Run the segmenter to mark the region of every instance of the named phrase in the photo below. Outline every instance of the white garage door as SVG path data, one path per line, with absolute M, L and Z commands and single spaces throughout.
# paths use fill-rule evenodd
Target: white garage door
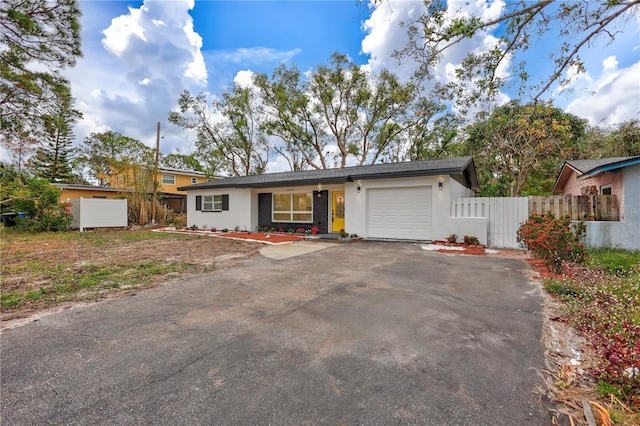
M 367 208 L 366 221 L 367 237 L 372 238 L 431 240 L 432 210 L 432 189 L 429 185 L 419 187 L 368 189 L 366 194 L 367 198 Z

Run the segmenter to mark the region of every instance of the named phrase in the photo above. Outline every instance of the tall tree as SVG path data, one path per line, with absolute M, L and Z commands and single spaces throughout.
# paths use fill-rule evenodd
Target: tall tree
M 193 130 L 197 133 L 196 155 L 205 166 L 205 171 L 210 175 L 221 172 L 236 176 L 264 173 L 268 159 L 269 149 L 265 134 L 260 129 L 256 98 L 251 88 L 235 85 L 232 90 L 223 94 L 222 99 L 209 102 L 207 94 L 201 93 L 195 97 L 188 91 L 183 92 L 179 100 L 180 111 L 170 113 L 169 121 L 185 129 Z
M 560 151 L 571 149 L 585 133 L 586 123 L 585 121 L 548 104 L 532 104 L 522 105 L 515 100 L 494 110 L 489 117 L 468 127 L 466 146 L 468 153 L 474 155 L 478 167 L 486 170 L 489 174 L 483 177 L 501 183 L 503 191 L 505 180 L 510 184 L 510 192 L 499 195 L 519 196 L 527 183 L 533 171 L 545 170 L 547 175 L 556 173 L 560 164 Z M 484 181 L 481 184 L 490 182 Z
M 12 164 L 16 169 L 19 176 L 23 171 L 23 167 L 28 161 L 32 155 L 37 149 L 38 141 L 29 131 L 24 129 L 20 124 L 11 132 L 0 132 L 0 141 L 2 146 L 10 156 Z
M 43 116 L 44 124 L 44 144 L 36 152 L 32 165 L 37 176 L 47 179 L 50 182 L 63 182 L 67 183 L 74 180 L 71 163 L 70 164 L 72 145 L 74 136 L 72 129 L 73 123 L 83 115 L 72 107 L 73 100 L 69 97 L 65 97 L 58 102 L 60 102 L 52 113 Z
M 162 167 L 172 168 L 182 170 L 195 171 L 200 172 L 204 172 L 204 169 L 199 160 L 192 154 L 187 155 L 178 153 L 170 153 L 172 154 L 165 155 L 161 157 L 160 162 Z
M 298 153 L 306 165 L 319 169 L 333 166 L 344 167 L 351 160 L 360 165 L 376 162 L 383 157 L 394 157 L 384 153 L 388 150 L 397 147 L 397 143 L 405 142 L 410 129 L 415 127 L 428 116 L 419 114 L 418 86 L 412 83 L 401 83 L 396 76 L 386 69 L 377 74 L 368 73 L 348 59 L 346 55 L 336 53 L 331 56 L 329 65 L 320 65 L 308 75 L 306 81 L 295 66 L 288 68 L 283 65 L 275 70 L 270 80 L 265 74 L 256 76 L 254 82 L 259 87 L 268 118 L 264 121 L 267 132 L 281 139 L 287 151 Z
M 605 140 L 605 148 L 604 157 L 633 156 L 640 155 L 640 119 L 631 119 L 618 124 L 614 128 L 608 135 Z
M 55 103 L 59 96 L 70 93 L 69 82 L 60 75 L 59 69 L 75 65 L 77 57 L 81 56 L 80 26 L 79 21 L 81 13 L 76 0 L 5 0 L 0 5 L 0 125 L 2 132 L 16 134 L 20 132 L 20 123 L 28 123 L 32 128 L 26 129 L 34 133 L 41 124 L 40 117 L 45 114 L 43 109 Z
M 290 68 L 283 64 L 274 70 L 270 79 L 266 74 L 258 74 L 254 76 L 254 83 L 259 89 L 264 109 L 265 119 L 262 125 L 268 135 L 277 137 L 282 143 L 276 146 L 276 152 L 286 158 L 292 170 L 303 170 L 309 167 L 317 169 L 323 169 L 328 167 L 328 153 L 326 148 L 329 142 L 329 136 L 320 118 L 313 114 L 310 99 L 307 93 L 307 84 L 298 68 L 293 64 Z
M 481 100 L 491 99 L 502 87 L 510 82 L 519 82 L 521 96 L 530 95 L 532 100 L 538 101 L 558 83 L 563 86 L 570 82 L 563 77 L 569 69 L 579 72 L 585 72 L 585 66 L 580 56 L 586 47 L 600 41 L 605 45 L 614 41 L 627 24 L 636 21 L 640 0 L 589 0 L 577 1 L 573 0 L 557 1 L 550 0 L 512 1 L 503 5 L 497 18 L 486 18 L 469 13 L 470 8 L 465 3 L 440 0 L 423 0 L 425 6 L 424 13 L 406 23 L 409 39 L 407 45 L 395 54 L 400 57 L 412 57 L 418 60 L 422 66 L 421 73 L 432 77 L 436 66 L 443 58 L 445 53 L 477 35 L 494 34 L 498 39 L 492 48 L 484 51 L 471 50 L 455 70 L 456 79 L 443 90 L 457 99 L 461 105 L 471 106 Z M 519 55 L 534 47 L 539 57 L 548 56 L 553 68 L 549 75 L 543 75 L 535 82 L 526 70 L 526 61 Z M 505 75 L 501 70 L 509 70 Z M 492 3 L 492 8 L 499 3 Z
M 79 150 L 77 161 L 83 164 L 88 170 L 89 176 L 98 181 L 99 186 L 118 186 L 118 182 L 112 182 L 115 173 L 125 177 L 124 171 L 130 166 L 135 165 L 150 169 L 154 151 L 137 140 L 113 131 L 99 133 L 92 133 L 85 140 Z

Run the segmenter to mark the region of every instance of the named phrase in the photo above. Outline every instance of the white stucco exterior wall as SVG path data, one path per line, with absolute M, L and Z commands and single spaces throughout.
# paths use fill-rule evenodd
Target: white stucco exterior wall
M 257 195 L 252 193 L 252 189 L 222 188 L 217 189 L 212 189 L 194 190 L 188 191 L 187 200 L 187 226 L 195 225 L 201 229 L 205 225 L 209 228 L 215 227 L 219 230 L 225 228 L 232 230 L 237 226 L 242 230 L 254 230 L 257 223 Z M 229 211 L 212 212 L 196 211 L 196 196 L 213 195 L 229 194 Z M 255 225 L 253 220 L 255 214 Z
M 404 188 L 422 186 L 430 186 L 432 198 L 432 240 L 441 240 L 454 233 L 460 236 L 467 235 L 476 236 L 482 244 L 487 244 L 487 227 L 488 222 L 486 218 L 456 218 L 450 217 L 450 205 L 452 199 L 473 196 L 473 192 L 448 176 L 436 176 L 367 180 L 345 183 L 345 230 L 349 233 L 354 233 L 367 238 L 366 232 L 367 228 L 366 220 L 367 190 L 378 188 Z M 438 183 L 441 178 L 443 182 L 443 190 L 438 190 Z M 361 189 L 360 194 L 356 191 L 359 182 Z
M 623 176 L 623 191 L 624 203 L 620 221 L 592 221 L 586 222 L 587 230 L 585 241 L 586 245 L 590 247 L 615 247 L 633 250 L 640 250 L 640 165 L 635 165 L 624 168 L 622 172 Z

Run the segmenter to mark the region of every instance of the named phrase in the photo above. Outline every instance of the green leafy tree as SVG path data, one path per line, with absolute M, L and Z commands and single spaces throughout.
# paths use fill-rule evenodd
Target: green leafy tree
M 199 160 L 192 154 L 189 155 L 177 153 L 172 153 L 161 157 L 160 162 L 162 167 L 191 171 L 204 172 L 204 169 Z
M 462 107 L 469 107 L 483 100 L 491 100 L 500 89 L 511 83 L 519 84 L 520 96 L 530 95 L 532 100 L 539 100 L 557 84 L 563 87 L 570 82 L 563 77 L 569 69 L 584 73 L 586 67 L 580 56 L 584 49 L 597 44 L 604 45 L 611 43 L 628 24 L 632 26 L 637 17 L 640 0 L 612 0 L 608 1 L 590 0 L 579 1 L 569 0 L 562 1 L 542 0 L 509 2 L 503 6 L 497 18 L 486 18 L 469 14 L 464 2 L 448 2 L 444 0 L 424 0 L 425 12 L 405 23 L 409 38 L 405 48 L 395 53 L 399 58 L 414 57 L 421 65 L 421 74 L 428 77 L 433 76 L 437 65 L 443 59 L 446 52 L 460 46 L 468 39 L 490 33 L 499 38 L 493 48 L 484 51 L 472 50 L 455 70 L 456 80 L 443 88 L 442 92 L 454 97 Z M 526 71 L 527 65 L 522 55 L 534 47 L 539 57 L 548 56 L 553 67 L 552 71 L 536 80 Z
M 150 170 L 153 159 L 153 150 L 137 140 L 113 131 L 108 131 L 100 133 L 93 133 L 86 138 L 75 160 L 88 170 L 88 175 L 97 181 L 100 186 L 119 186 L 117 182 L 111 182 L 115 173 L 126 179 L 126 171 L 134 164 Z
M 61 182 L 68 183 L 74 180 L 71 163 L 70 163 L 73 139 L 74 137 L 72 129 L 74 121 L 82 116 L 80 112 L 72 108 L 72 101 L 69 97 L 60 101 L 53 112 L 44 116 L 44 135 L 45 143 L 37 150 L 33 161 L 32 166 L 37 176 L 47 179 L 50 182 Z
M 494 110 L 489 117 L 472 125 L 467 128 L 466 148 L 468 153 L 474 156 L 478 169 L 484 169 L 487 173 L 479 175 L 481 187 L 486 183 L 500 183 L 502 195 L 520 196 L 533 171 L 541 172 L 548 177 L 554 177 L 563 159 L 560 154 L 564 150 L 571 150 L 585 133 L 586 125 L 585 121 L 548 104 L 532 104 L 522 105 L 515 100 Z M 509 182 L 510 190 L 505 193 L 503 184 Z
M 81 56 L 80 26 L 79 21 L 81 13 L 76 0 L 7 0 L 0 3 L 0 84 L 0 103 L 1 115 L 0 126 L 3 133 L 17 134 L 24 130 L 35 134 L 42 124 L 40 118 L 45 114 L 45 110 L 55 104 L 60 95 L 70 94 L 69 82 L 59 74 L 61 69 L 75 65 L 77 57 Z
M 618 124 L 614 128 L 607 136 L 604 143 L 605 144 L 603 157 L 635 156 L 640 155 L 640 119 L 632 119 Z
M 275 147 L 276 152 L 286 158 L 292 171 L 303 170 L 309 167 L 319 169 L 328 167 L 327 154 L 327 146 L 329 142 L 329 136 L 320 119 L 312 113 L 310 100 L 307 94 L 307 84 L 298 68 L 294 66 L 288 67 L 283 64 L 274 70 L 270 78 L 265 74 L 257 74 L 254 78 L 254 83 L 259 89 L 264 108 L 263 112 L 265 116 L 262 127 L 268 135 L 277 138 L 282 142 Z
M 235 85 L 232 90 L 223 94 L 222 99 L 210 102 L 205 92 L 194 97 L 189 91 L 184 91 L 179 99 L 180 111 L 169 114 L 169 121 L 185 129 L 196 131 L 197 137 L 195 156 L 204 164 L 205 172 L 211 176 L 220 171 L 236 176 L 240 176 L 264 173 L 268 160 L 269 148 L 266 136 L 260 128 L 256 97 L 252 89 Z
M 14 132 L 0 132 L 0 141 L 3 147 L 8 153 L 12 163 L 16 167 L 18 174 L 22 173 L 24 164 L 27 164 L 32 154 L 36 152 L 38 144 L 38 140 L 32 136 L 30 132 L 21 125 L 14 128 Z
M 45 179 L 35 178 L 24 173 L 20 173 L 11 165 L 0 163 L 0 211 L 5 212 L 23 212 L 26 216 L 17 220 L 19 227 L 25 230 L 33 232 L 48 231 L 63 231 L 68 229 L 73 219 L 67 208 L 66 204 L 60 202 L 60 189 L 50 185 Z
M 427 106 L 432 113 L 424 122 L 420 123 L 412 133 L 411 142 L 409 146 L 409 159 L 414 160 L 446 158 L 458 157 L 464 154 L 464 144 L 461 140 L 461 135 L 460 128 L 462 124 L 460 117 L 446 110 L 445 106 L 433 101 Z
M 358 165 L 375 163 L 384 158 L 390 159 L 397 157 L 398 147 L 409 143 L 410 130 L 425 120 L 426 116 L 419 114 L 421 106 L 418 102 L 419 88 L 415 83 L 401 83 L 395 75 L 387 70 L 374 74 L 367 73 L 359 66 L 350 61 L 346 55 L 335 53 L 331 57 L 328 65 L 320 65 L 304 79 L 295 65 L 288 68 L 284 65 L 275 70 L 270 80 L 264 73 L 257 75 L 254 82 L 260 89 L 267 116 L 264 126 L 268 133 L 282 140 L 285 152 L 297 154 L 290 163 L 299 168 L 303 165 L 318 169 L 334 166 L 345 167 L 349 159 L 354 159 Z

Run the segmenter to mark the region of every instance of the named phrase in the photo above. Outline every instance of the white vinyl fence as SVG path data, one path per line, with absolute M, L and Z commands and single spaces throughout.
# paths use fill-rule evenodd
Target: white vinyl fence
M 517 231 L 522 223 L 528 219 L 529 215 L 529 202 L 527 197 L 477 197 L 475 198 L 460 198 L 452 202 L 450 216 L 453 217 L 482 217 L 488 219 L 488 239 L 487 246 L 494 248 L 509 248 L 513 249 L 520 248 L 517 241 Z
M 80 198 L 70 200 L 71 205 L 70 211 L 74 218 L 71 227 L 79 229 L 81 232 L 88 228 L 111 227 L 125 227 L 128 225 L 127 212 L 127 199 L 104 199 Z

